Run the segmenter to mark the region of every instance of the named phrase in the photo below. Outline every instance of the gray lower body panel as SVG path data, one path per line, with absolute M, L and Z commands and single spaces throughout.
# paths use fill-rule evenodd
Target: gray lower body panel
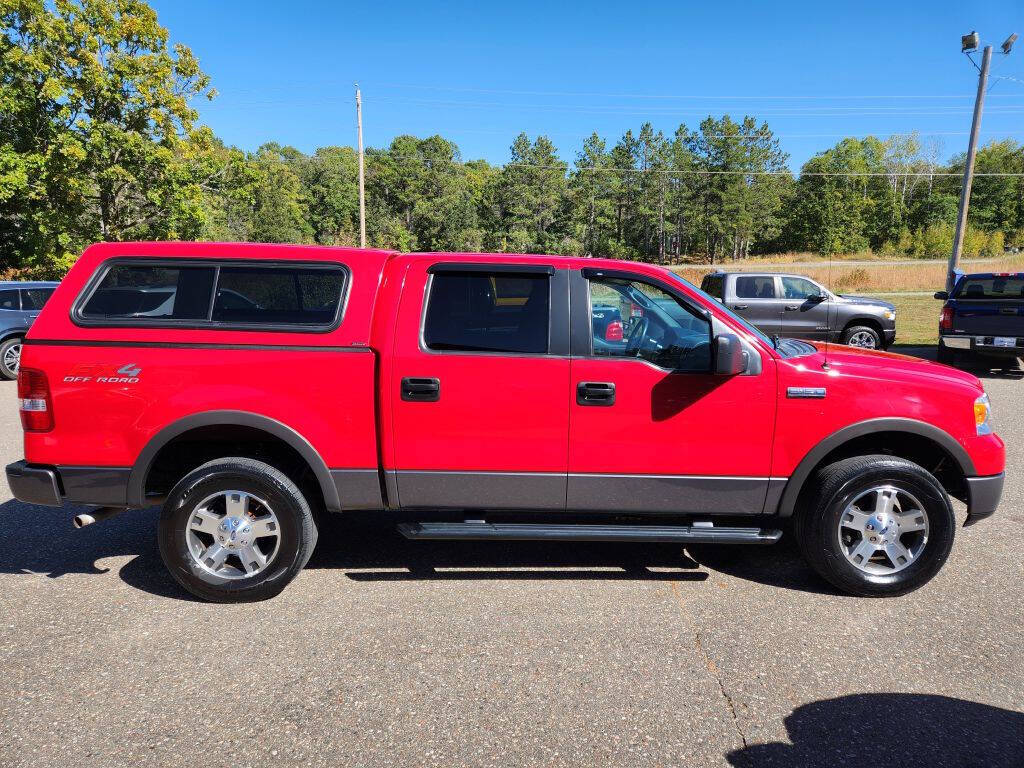
M 382 497 L 379 471 L 375 469 L 331 469 L 330 474 L 337 489 L 342 510 L 379 510 L 385 508 Z
M 125 507 L 129 477 L 131 473 L 130 468 L 58 466 L 57 471 L 63 486 L 65 500 L 71 503 L 106 506 Z
M 517 510 L 667 514 L 698 514 L 751 515 L 775 512 L 786 478 L 640 475 L 420 471 L 387 472 L 388 493 L 393 507 L 397 505 L 391 494 L 396 494 L 402 508 Z
M 762 514 L 771 478 L 649 475 L 570 474 L 568 478 L 567 508 L 576 511 L 625 512 L 679 514 L 726 514 L 733 515 Z
M 402 508 L 455 509 L 497 509 L 552 511 L 564 511 L 566 496 L 566 475 L 561 473 L 452 472 L 447 471 L 398 471 L 394 474 Z

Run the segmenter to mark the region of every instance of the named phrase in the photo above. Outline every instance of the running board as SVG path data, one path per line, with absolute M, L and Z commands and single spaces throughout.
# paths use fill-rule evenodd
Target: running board
M 489 523 L 480 521 L 456 523 L 432 522 L 398 524 L 398 529 L 407 539 L 418 540 L 546 540 L 669 543 L 696 544 L 713 543 L 773 544 L 783 536 L 781 530 L 746 527 L 715 527 L 711 525 L 672 525 L 559 524 L 505 523 Z

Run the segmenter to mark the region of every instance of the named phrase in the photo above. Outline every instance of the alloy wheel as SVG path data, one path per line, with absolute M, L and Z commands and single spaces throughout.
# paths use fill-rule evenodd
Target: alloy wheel
M 874 486 L 859 494 L 846 508 L 840 518 L 837 532 L 841 549 L 847 560 L 859 570 L 874 575 L 889 575 L 904 570 L 919 558 L 928 541 L 929 524 L 928 515 L 923 506 L 915 497 L 903 489 L 890 485 Z
M 189 516 L 185 530 L 188 550 L 195 564 L 208 573 L 225 579 L 237 579 L 253 577 L 264 571 L 274 560 L 281 543 L 280 525 L 274 512 L 266 501 L 244 491 L 228 490 L 216 493 L 202 500 Z
M 20 343 L 11 345 L 4 353 L 3 363 L 6 368 L 13 373 L 17 373 L 19 368 L 22 346 Z

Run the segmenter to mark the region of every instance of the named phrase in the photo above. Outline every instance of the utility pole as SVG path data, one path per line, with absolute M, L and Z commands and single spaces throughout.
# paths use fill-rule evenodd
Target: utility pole
M 955 281 L 954 270 L 958 269 L 967 223 L 968 210 L 972 186 L 978 137 L 992 53 L 992 45 L 987 45 L 983 51 L 982 62 L 979 73 L 979 81 L 967 154 L 960 198 L 957 222 L 952 251 L 949 260 L 946 282 L 946 292 L 952 291 Z
M 358 176 L 360 231 L 360 248 L 366 248 L 365 197 L 364 170 L 364 157 L 361 102 L 361 92 L 356 82 L 356 103 L 357 125 L 358 157 Z

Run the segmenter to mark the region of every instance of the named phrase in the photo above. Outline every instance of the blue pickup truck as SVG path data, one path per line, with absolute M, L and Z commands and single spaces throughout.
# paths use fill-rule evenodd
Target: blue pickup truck
M 942 291 L 935 293 L 935 298 L 945 302 L 940 315 L 938 357 L 939 362 L 950 364 L 974 362 L 992 367 L 1017 367 L 1017 358 L 1024 357 L 1024 272 L 1011 273 L 992 273 L 958 274 L 952 292 Z

